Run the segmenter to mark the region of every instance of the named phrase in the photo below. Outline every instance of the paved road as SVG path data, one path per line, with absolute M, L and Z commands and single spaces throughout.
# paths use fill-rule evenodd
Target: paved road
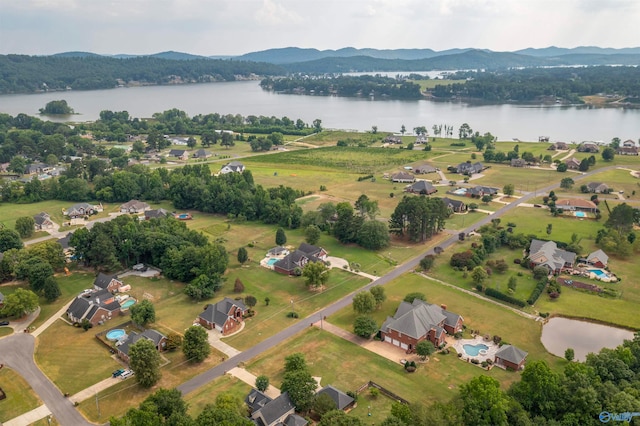
M 72 404 L 46 376 L 39 370 L 34 361 L 34 337 L 25 333 L 19 333 L 0 339 L 0 362 L 14 370 L 23 377 L 61 425 L 86 426 L 91 426 L 75 408 Z
M 376 285 L 383 285 L 410 271 L 415 270 L 422 258 L 426 255 L 435 253 L 431 249 L 402 264 L 387 274 L 373 281 L 369 284 L 337 301 L 325 308 L 296 323 L 239 354 L 177 387 L 184 394 L 189 393 L 215 379 L 225 374 L 241 362 L 246 362 L 268 350 L 310 326 L 322 317 L 330 315 L 351 304 L 355 294 L 367 290 Z M 460 231 L 466 234 L 488 223 L 493 219 L 508 213 L 520 204 L 525 203 L 539 195 L 545 194 L 559 186 L 559 181 L 545 187 L 524 195 L 492 214 L 485 217 L 479 221 Z M 616 168 L 616 165 L 602 168 L 574 177 L 574 180 L 582 180 L 595 174 Z M 445 249 L 458 242 L 457 234 L 442 242 L 439 246 Z M 565 175 L 558 174 L 558 181 Z

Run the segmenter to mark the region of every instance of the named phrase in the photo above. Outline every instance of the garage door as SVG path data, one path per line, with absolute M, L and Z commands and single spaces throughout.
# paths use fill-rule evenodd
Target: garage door
M 408 345 L 404 343 L 401 343 L 400 345 L 401 349 L 406 350 L 408 349 Z
M 392 343 L 393 345 L 398 346 L 400 345 L 400 342 L 398 340 L 394 339 L 393 338 Z
M 392 342 L 392 338 L 389 336 L 385 336 L 385 342 L 390 343 Z

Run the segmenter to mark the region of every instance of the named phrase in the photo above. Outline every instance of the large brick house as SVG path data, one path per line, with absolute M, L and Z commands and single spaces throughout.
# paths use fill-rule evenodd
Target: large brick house
M 453 334 L 462 330 L 463 319 L 460 315 L 447 311 L 444 306 L 429 304 L 416 298 L 412 303 L 402 302 L 393 317 L 387 317 L 380 330 L 382 340 L 409 352 L 413 352 L 420 341 L 430 340 L 437 348 L 445 342 L 445 334 Z
M 256 425 L 263 426 L 278 426 L 282 425 L 291 426 L 304 426 L 308 424 L 307 420 L 295 414 L 295 406 L 291 400 L 287 392 L 284 392 L 274 399 L 272 399 L 258 390 L 253 389 L 245 399 L 248 408 L 250 413 L 250 418 Z
M 106 290 L 100 290 L 82 294 L 76 297 L 66 311 L 69 320 L 74 323 L 80 323 L 85 319 L 95 326 L 120 314 L 120 304 L 110 292 Z
M 296 268 L 302 268 L 309 262 L 325 261 L 328 253 L 322 248 L 305 243 L 302 243 L 297 250 L 290 253 L 283 258 L 276 262 L 273 266 L 274 271 L 292 276 Z
M 565 250 L 559 249 L 554 241 L 545 241 L 534 239 L 531 242 L 529 249 L 529 259 L 531 268 L 538 266 L 544 266 L 548 270 L 550 274 L 559 274 L 564 268 L 573 268 L 576 258 L 576 254 Z
M 243 316 L 247 309 L 243 302 L 225 297 L 223 300 L 215 304 L 208 304 L 203 312 L 199 315 L 198 320 L 201 325 L 209 329 L 215 329 L 221 332 L 223 336 L 234 332 L 240 327 L 243 321 Z
M 515 370 L 519 370 L 523 367 L 526 360 L 528 353 L 514 346 L 510 345 L 504 345 L 495 353 L 495 364 L 499 366 L 503 366 Z
M 437 190 L 431 183 L 424 180 L 419 180 L 408 186 L 405 189 L 405 191 L 414 194 L 429 195 L 433 194 L 437 192 Z
M 118 280 L 116 275 L 107 275 L 103 273 L 99 273 L 95 279 L 93 284 L 95 290 L 105 290 L 111 292 L 111 293 L 116 292 L 125 284 L 122 281 Z

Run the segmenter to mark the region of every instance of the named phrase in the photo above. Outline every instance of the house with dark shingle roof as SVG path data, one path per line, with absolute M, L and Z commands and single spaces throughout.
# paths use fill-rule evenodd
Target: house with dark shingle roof
M 323 248 L 315 246 L 305 243 L 301 243 L 298 249 L 288 254 L 283 258 L 273 264 L 274 271 L 292 276 L 296 268 L 303 268 L 309 262 L 325 261 L 328 254 Z
M 565 165 L 566 163 L 568 169 L 574 170 L 578 170 L 580 166 L 581 162 L 581 161 L 574 157 L 571 158 L 566 160 L 565 161 Z
M 580 152 L 598 153 L 599 149 L 598 145 L 594 142 L 583 142 L 578 146 L 577 151 Z
M 532 269 L 537 266 L 544 266 L 548 270 L 550 274 L 559 274 L 564 268 L 573 268 L 576 260 L 576 254 L 565 250 L 559 249 L 554 241 L 545 241 L 534 239 L 531 242 L 529 249 L 529 255 L 530 265 Z
M 424 195 L 430 195 L 437 192 L 437 190 L 431 183 L 424 180 L 419 180 L 410 185 L 405 188 L 405 191 L 410 193 Z
M 607 267 L 608 263 L 608 256 L 603 250 L 599 249 L 587 255 L 586 263 L 599 268 L 603 268 Z
M 260 408 L 251 412 L 250 419 L 258 426 L 304 426 L 308 424 L 307 420 L 295 414 L 295 407 L 286 391 L 276 398 L 267 402 Z M 263 396 L 267 399 L 266 395 Z
M 467 205 L 462 201 L 454 199 L 451 199 L 447 197 L 442 197 L 441 199 L 445 206 L 446 207 L 452 212 L 458 213 L 463 212 L 467 210 Z
M 502 345 L 495 354 L 495 364 L 499 366 L 503 366 L 517 371 L 523 367 L 526 360 L 528 353 L 512 345 Z
M 168 156 L 173 157 L 175 157 L 182 160 L 187 160 L 189 156 L 187 150 L 177 149 L 172 149 L 171 151 L 170 149 Z
M 264 407 L 268 403 L 272 401 L 272 398 L 271 398 L 262 392 L 256 389 L 252 389 L 248 395 L 246 396 L 244 401 L 248 408 L 250 413 L 252 413 Z
M 94 205 L 86 203 L 78 203 L 73 205 L 66 210 L 63 211 L 63 214 L 73 219 L 90 215 L 98 213 L 103 211 L 103 207 L 101 203 L 97 205 Z
M 232 161 L 227 164 L 220 169 L 220 174 L 235 173 L 242 173 L 245 169 L 245 167 L 241 162 L 237 161 Z
M 125 340 L 117 346 L 117 352 L 119 357 L 125 362 L 129 363 L 129 348 L 141 339 L 145 339 L 151 341 L 159 352 L 166 350 L 167 337 L 158 331 L 151 329 L 145 329 L 142 333 L 130 332 Z
M 50 219 L 50 215 L 45 212 L 41 212 L 33 217 L 35 224 L 35 230 L 40 230 L 53 229 L 55 225 L 54 226 L 54 222 Z
M 327 394 L 336 404 L 336 409 L 344 411 L 354 406 L 355 402 L 354 398 L 350 396 L 336 388 L 330 385 L 328 385 L 318 391 L 316 396 L 323 394 Z
M 74 233 L 70 232 L 68 234 L 56 241 L 62 246 L 66 259 L 68 260 L 72 258 L 74 254 L 74 248 L 70 247 L 69 243 L 70 239 L 73 234 Z
M 150 209 L 150 205 L 145 202 L 133 199 L 128 202 L 121 205 L 120 208 L 120 212 L 125 213 L 138 213 L 146 211 Z
M 498 194 L 499 190 L 498 188 L 489 187 L 483 186 L 476 186 L 468 189 L 465 195 L 468 197 L 477 198 L 481 198 L 486 195 L 494 196 Z
M 521 158 L 512 158 L 510 162 L 511 167 L 528 167 L 529 163 L 528 165 L 527 161 Z
M 421 165 L 414 168 L 414 172 L 420 174 L 426 174 L 433 173 L 437 171 L 435 167 L 426 164 L 422 165 Z
M 117 279 L 117 275 L 107 275 L 103 273 L 99 273 L 96 277 L 93 284 L 95 290 L 105 290 L 111 292 L 117 292 L 119 288 L 125 284 L 123 282 Z
M 70 321 L 74 323 L 80 323 L 85 319 L 95 326 L 102 322 L 109 320 L 120 313 L 120 304 L 111 293 L 106 290 L 99 290 L 93 292 L 81 294 L 74 299 L 66 312 Z
M 213 155 L 210 151 L 203 149 L 198 149 L 193 155 L 194 158 L 203 159 L 205 159 L 210 157 Z
M 382 340 L 409 352 L 413 352 L 420 341 L 430 340 L 437 348 L 445 342 L 445 333 L 454 334 L 462 329 L 463 318 L 459 315 L 448 311 L 443 307 L 427 303 L 416 298 L 412 303 L 402 301 L 393 317 L 387 317 L 380 330 Z
M 625 155 L 638 156 L 639 154 L 639 148 L 635 146 L 628 146 L 630 147 L 625 146 L 621 146 L 616 149 L 616 153 L 619 155 Z
M 170 215 L 171 213 L 163 208 L 159 208 L 159 209 L 148 210 L 144 212 L 145 217 L 145 221 L 153 218 L 164 218 Z
M 586 185 L 589 191 L 589 192 L 596 193 L 604 193 L 609 190 L 609 188 L 607 184 L 600 182 L 590 182 Z
M 456 168 L 456 173 L 470 176 L 474 174 L 480 173 L 485 167 L 480 162 L 472 163 L 468 162 L 464 162 L 459 164 Z
M 210 304 L 206 305 L 205 310 L 198 316 L 198 320 L 201 325 L 212 330 L 214 329 L 220 331 L 222 335 L 226 335 L 232 333 L 242 325 L 243 317 L 247 309 L 245 305 L 242 301 L 230 299 L 226 297 L 215 304 Z

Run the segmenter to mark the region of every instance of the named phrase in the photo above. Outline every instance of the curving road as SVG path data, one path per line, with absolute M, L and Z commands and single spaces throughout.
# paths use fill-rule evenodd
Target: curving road
M 323 317 L 328 316 L 351 304 L 354 295 L 362 291 L 367 291 L 375 285 L 383 285 L 416 268 L 423 256 L 435 253 L 430 249 L 399 266 L 387 274 L 375 280 L 355 292 L 348 295 L 291 326 L 257 344 L 249 349 L 233 357 L 213 368 L 195 377 L 177 387 L 184 395 L 223 375 L 241 362 L 245 362 L 259 355 L 298 333 Z M 457 233 L 438 246 L 445 249 L 458 242 L 458 233 L 463 232 L 467 234 L 477 228 L 488 223 L 493 219 L 508 213 L 522 203 L 526 203 L 533 198 L 559 187 L 559 183 L 554 183 L 524 195 L 518 199 Z M 616 168 L 616 166 L 608 166 L 574 177 L 573 180 L 581 180 L 598 173 Z
M 72 404 L 59 390 L 39 369 L 33 359 L 35 338 L 28 333 L 19 333 L 0 339 L 0 362 L 14 370 L 23 377 L 61 425 L 90 426 L 92 425 L 78 412 Z M 82 366 L 78 366 L 78 370 L 82 370 Z

